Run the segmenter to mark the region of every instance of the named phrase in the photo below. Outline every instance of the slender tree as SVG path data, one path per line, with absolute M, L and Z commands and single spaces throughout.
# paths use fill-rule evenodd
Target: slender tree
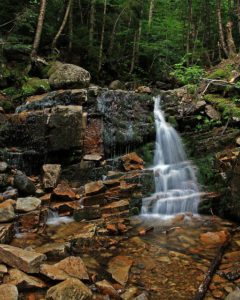
M 216 5 L 217 3 L 217 16 L 218 28 L 220 43 L 221 47 L 224 52 L 225 56 L 228 57 L 228 53 L 227 46 L 225 42 L 224 33 L 222 23 L 221 5 L 221 0 L 217 0 Z
M 89 35 L 89 46 L 92 47 L 93 45 L 94 34 L 95 20 L 95 1 L 97 0 L 91 0 L 90 16 L 90 20 Z
M 35 35 L 35 36 L 32 48 L 31 55 L 31 59 L 34 59 L 37 55 L 37 53 L 39 48 L 42 32 L 43 26 L 46 10 L 46 8 L 47 0 L 41 0 L 40 3 L 40 7 L 38 19 Z
M 150 31 L 151 28 L 153 15 L 154 5 L 154 0 L 150 0 L 149 12 L 148 19 L 148 27 Z
M 104 0 L 104 6 L 103 15 L 102 28 L 100 44 L 99 53 L 99 58 L 98 69 L 98 73 L 101 70 L 103 61 L 103 46 L 104 42 L 105 28 L 106 20 L 107 4 L 107 0 Z
M 64 29 L 68 19 L 70 12 L 73 0 L 68 0 L 68 2 L 65 12 L 64 17 L 63 19 L 60 27 L 52 42 L 52 46 L 51 47 L 53 51 L 56 47 L 57 42 Z

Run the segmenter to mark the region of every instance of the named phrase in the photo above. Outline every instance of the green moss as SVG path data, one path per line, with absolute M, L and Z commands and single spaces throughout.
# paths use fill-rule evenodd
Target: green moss
M 22 95 L 25 96 L 29 96 L 34 95 L 39 93 L 43 93 L 48 91 L 50 90 L 50 86 L 48 80 L 44 79 L 35 78 L 31 78 L 27 80 L 28 81 L 24 83 L 22 87 Z
M 228 80 L 231 76 L 231 72 L 233 69 L 233 68 L 230 64 L 226 65 L 221 68 L 216 69 L 211 73 L 209 74 L 207 78 L 212 79 L 224 79 Z
M 240 107 L 238 107 L 232 99 L 228 98 L 224 98 L 218 95 L 207 94 L 204 98 L 208 103 L 210 103 L 218 110 L 222 113 L 222 117 L 225 118 L 233 117 L 240 118 Z
M 9 100 L 5 100 L 0 102 L 0 106 L 3 108 L 6 113 L 12 112 L 14 111 L 14 107 L 13 103 Z
M 15 96 L 19 94 L 18 88 L 17 90 L 15 87 L 9 87 L 5 89 L 4 88 L 3 93 L 6 94 L 8 96 Z

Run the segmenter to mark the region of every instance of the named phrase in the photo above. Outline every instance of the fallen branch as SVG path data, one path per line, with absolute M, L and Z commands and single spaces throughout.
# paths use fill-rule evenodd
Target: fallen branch
M 193 299 L 194 300 L 203 300 L 208 290 L 208 288 L 215 273 L 220 263 L 225 251 L 229 245 L 231 240 L 231 236 L 222 246 L 220 246 L 218 250 L 216 255 L 211 263 L 211 264 L 206 274 L 204 279 L 198 289 Z

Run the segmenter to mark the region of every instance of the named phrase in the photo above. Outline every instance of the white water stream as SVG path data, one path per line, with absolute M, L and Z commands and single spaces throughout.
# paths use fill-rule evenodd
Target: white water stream
M 156 131 L 156 141 L 154 157 L 155 190 L 155 194 L 150 197 L 143 199 L 142 215 L 173 215 L 182 212 L 188 212 L 197 213 L 199 201 L 199 191 L 195 173 L 190 161 L 188 161 L 180 138 L 176 130 L 165 121 L 164 115 L 160 108 L 160 96 L 154 98 L 155 103 L 154 112 Z

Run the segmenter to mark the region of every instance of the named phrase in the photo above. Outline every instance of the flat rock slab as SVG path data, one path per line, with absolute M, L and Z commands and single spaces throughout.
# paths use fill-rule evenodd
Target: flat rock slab
M 16 269 L 11 269 L 9 272 L 9 274 L 4 276 L 4 283 L 16 285 L 20 290 L 26 289 L 39 288 L 43 288 L 47 286 L 42 280 L 33 276 L 28 275 L 21 271 Z
M 88 300 L 92 299 L 92 293 L 90 289 L 79 280 L 74 278 L 72 278 L 64 281 L 52 287 L 47 291 L 46 300 L 78 300 L 76 299 L 83 300 Z
M 40 207 L 41 203 L 41 200 L 35 197 L 28 197 L 24 198 L 18 198 L 16 205 L 16 209 L 19 211 L 24 212 L 29 212 L 35 210 Z
M 42 264 L 40 268 L 40 273 L 44 275 L 53 280 L 63 281 L 71 277 L 66 273 L 56 266 L 54 265 Z
M 69 257 L 68 257 L 56 264 L 54 265 L 63 271 L 70 276 L 80 279 L 84 280 L 88 280 L 89 278 L 87 271 L 87 270 L 84 263 L 80 257 L 76 257 L 73 256 Z
M 62 259 L 68 256 L 70 247 L 70 243 L 48 243 L 50 244 L 46 244 L 40 247 L 35 248 L 35 252 L 36 251 L 39 253 L 45 254 L 46 255 L 48 259 Z
M 116 280 L 119 283 L 124 286 L 127 283 L 128 279 L 129 271 L 133 263 L 133 260 L 126 256 L 117 256 L 110 260 L 110 261 L 108 265 L 108 271 L 112 276 L 112 278 Z
M 53 194 L 52 196 L 54 200 L 67 201 L 74 200 L 76 198 L 76 194 L 75 193 L 70 186 L 66 183 L 59 183 L 55 189 L 54 188 Z
M 4 263 L 15 268 L 17 268 L 27 273 L 38 273 L 40 268 L 41 263 L 48 258 L 44 255 L 33 251 L 27 251 L 20 248 L 14 247 L 9 245 L 5 245 L 1 244 L 0 247 L 0 260 Z
M 98 181 L 94 182 L 91 182 L 86 184 L 85 187 L 85 192 L 86 196 L 90 196 L 98 194 L 103 192 L 107 189 L 106 188 L 102 181 Z
M 0 287 L 0 300 L 18 300 L 18 290 L 16 286 L 11 284 L 1 284 Z

